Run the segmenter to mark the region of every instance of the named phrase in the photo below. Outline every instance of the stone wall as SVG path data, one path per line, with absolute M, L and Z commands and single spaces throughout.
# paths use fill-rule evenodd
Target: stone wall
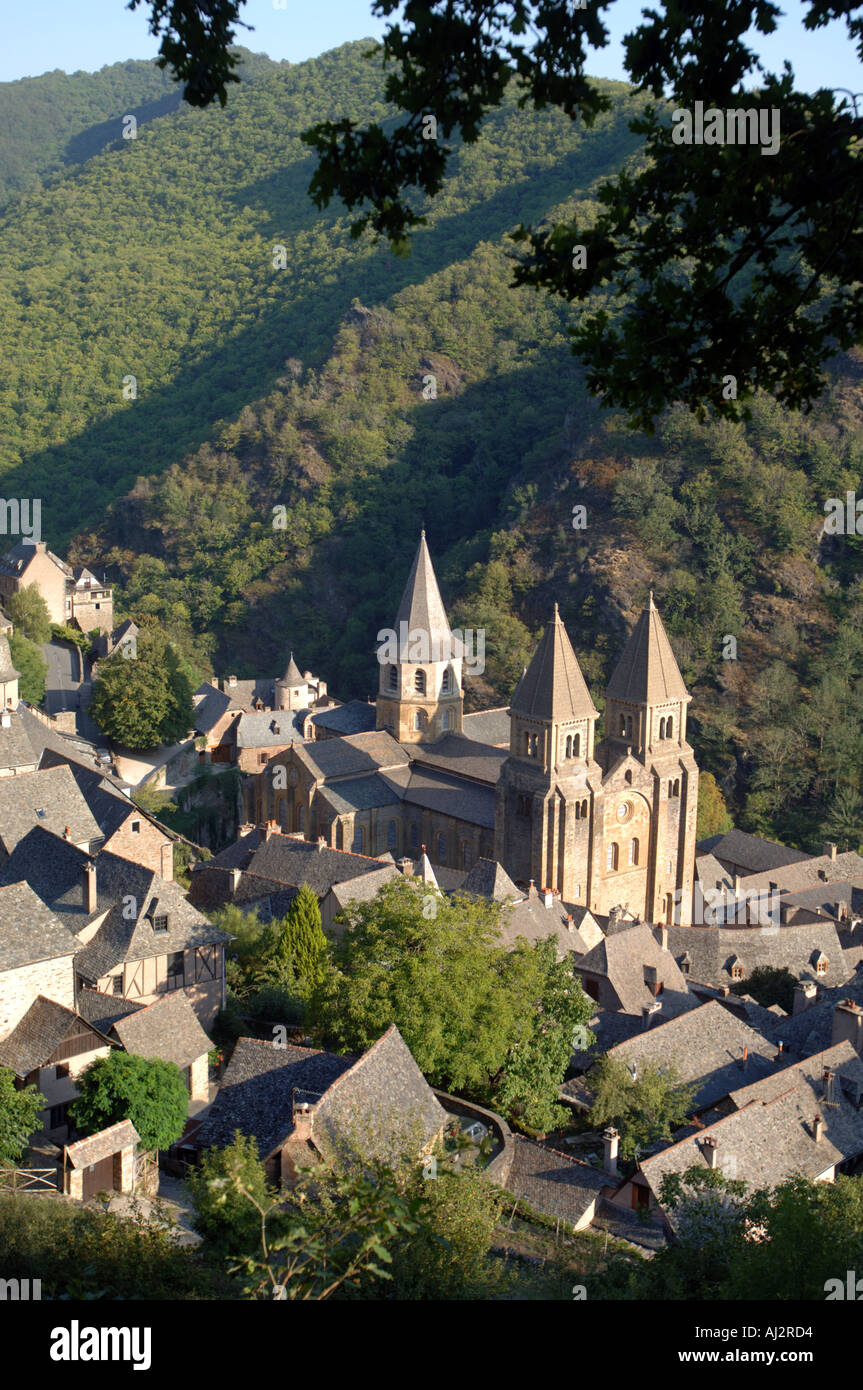
M 70 1009 L 74 1009 L 74 978 L 71 952 L 69 956 L 27 965 L 17 969 L 0 973 L 0 1040 L 7 1037 L 40 994 Z

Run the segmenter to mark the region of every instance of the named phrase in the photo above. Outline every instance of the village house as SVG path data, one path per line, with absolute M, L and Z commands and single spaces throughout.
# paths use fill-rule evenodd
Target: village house
M 446 1114 L 416 1064 L 395 1024 L 361 1057 L 341 1057 L 323 1051 L 240 1038 L 215 1100 L 193 1139 L 198 1150 L 230 1144 L 237 1130 L 255 1139 L 269 1182 L 290 1187 L 300 1172 L 322 1161 L 337 1165 L 348 1156 L 394 1163 L 405 1157 L 415 1160 L 429 1152 L 442 1134 Z
M 206 1102 L 209 1097 L 209 1053 L 212 1046 L 184 992 L 178 991 L 160 996 L 153 1003 L 143 1006 L 130 1000 L 122 1000 L 85 987 L 78 991 L 78 1012 L 110 1040 L 115 1042 L 127 1052 L 149 1059 L 159 1059 L 173 1063 L 181 1069 L 192 1102 Z
M 234 763 L 247 773 L 254 773 L 293 741 L 312 740 L 318 736 L 314 720 L 316 712 L 333 712 L 340 704 L 328 694 L 326 683 L 308 671 L 301 673 L 291 653 L 287 668 L 281 678 L 258 678 L 243 680 L 231 675 L 216 683 L 206 681 L 194 694 L 194 729 L 203 738 L 202 761 Z
M 46 542 L 23 539 L 0 559 L 0 601 L 5 605 L 13 594 L 26 587 L 36 586 L 45 601 L 52 623 L 79 627 L 82 632 L 110 631 L 113 625 L 113 594 L 111 588 L 92 571 L 84 567 L 72 568 L 47 548 Z
M 0 886 L 0 1039 L 7 1038 L 40 994 L 73 1011 L 75 1004 L 73 958 L 78 948 L 76 937 L 24 881 L 8 881 Z
M 69 1134 L 68 1108 L 78 1096 L 77 1078 L 95 1059 L 107 1056 L 113 1046 L 118 1046 L 76 1011 L 39 994 L 11 1031 L 0 1042 L 0 1065 L 12 1069 L 20 1086 L 33 1085 L 41 1092 L 45 1103 L 41 1118 L 41 1136 L 61 1143 Z

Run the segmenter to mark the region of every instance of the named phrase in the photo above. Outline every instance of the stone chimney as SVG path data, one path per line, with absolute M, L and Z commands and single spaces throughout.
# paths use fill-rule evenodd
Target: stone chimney
M 566 921 L 567 927 L 568 932 L 575 932 L 575 927 L 573 917 L 571 913 L 568 912 Z
M 4 728 L 11 728 L 11 713 L 8 709 L 4 709 L 0 715 L 0 725 Z
M 838 848 L 837 844 L 833 842 L 824 842 L 822 854 L 829 858 L 831 862 L 835 862 L 837 858 Z
M 813 1137 L 816 1143 L 822 1142 L 824 1133 L 824 1123 L 823 1118 L 820 1113 L 816 1113 L 813 1122 Z
M 741 1057 L 739 1060 L 740 1069 L 745 1072 L 748 1066 L 748 1046 L 744 1046 L 743 1052 Z
M 317 851 L 320 853 L 328 847 L 327 842 L 324 836 L 318 835 L 316 843 Z
M 718 1166 L 718 1141 L 712 1136 L 707 1136 L 703 1142 L 703 1152 L 709 1168 L 715 1170 Z
M 645 965 L 643 968 L 644 982 L 651 994 L 656 998 L 660 991 L 660 984 L 658 968 L 656 965 Z
M 645 1030 L 649 1029 L 652 1017 L 661 1011 L 661 1005 L 658 1000 L 650 1004 L 646 1004 L 642 1006 L 642 1029 Z
M 834 1046 L 844 1041 L 850 1042 L 857 1052 L 861 1054 L 861 1042 L 863 1042 L 863 1010 L 853 999 L 847 998 L 835 1006 L 833 1014 L 831 1046 Z
M 528 894 L 528 898 L 533 899 L 537 898 L 538 894 L 536 889 L 534 880 L 530 878 L 529 883 Z
M 543 892 L 543 897 L 544 907 L 548 910 L 550 910 L 553 904 L 553 893 L 549 888 L 545 888 Z
M 778 1050 L 773 1059 L 774 1063 L 776 1063 L 784 1060 L 785 1056 L 783 1040 L 778 1040 Z
M 667 952 L 668 948 L 668 932 L 667 925 L 663 923 L 660 927 L 659 943 L 662 950 Z
M 603 1132 L 603 1164 L 605 1172 L 612 1176 L 618 1176 L 618 1168 L 617 1163 L 619 1144 L 619 1133 L 616 1128 L 610 1127 Z
M 96 865 L 91 859 L 84 864 L 84 903 L 88 914 L 94 913 L 97 909 L 97 872 Z
M 293 1141 L 298 1143 L 309 1142 L 312 1136 L 314 1108 L 307 1102 L 298 1102 L 294 1099 L 293 1110 L 294 1131 L 291 1137 Z
M 278 833 L 279 828 L 276 820 L 267 820 L 260 828 L 263 841 L 269 841 L 274 835 Z
M 817 983 L 809 981 L 798 984 L 794 990 L 792 1016 L 797 1016 L 812 1006 L 817 1000 Z
M 242 869 L 235 867 L 230 870 L 231 876 L 231 889 L 233 895 L 239 888 L 242 876 Z

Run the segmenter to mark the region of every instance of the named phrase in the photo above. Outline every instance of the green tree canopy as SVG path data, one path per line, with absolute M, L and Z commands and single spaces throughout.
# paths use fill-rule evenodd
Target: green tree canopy
M 310 990 L 323 979 L 326 964 L 327 942 L 322 928 L 320 908 L 317 897 L 308 884 L 303 883 L 283 922 L 279 933 L 277 949 L 286 961 L 290 962 L 298 983 L 304 991 Z
M 5 605 L 7 615 L 14 625 L 16 630 L 31 641 L 41 645 L 47 642 L 51 635 L 51 622 L 48 607 L 38 588 L 31 584 L 19 589 L 10 596 Z
M 657 1140 L 671 1140 L 673 1131 L 685 1123 L 696 1089 L 693 1084 L 683 1084 L 676 1066 L 672 1063 L 662 1065 L 640 1060 L 635 1064 L 635 1076 L 622 1059 L 603 1057 L 589 1072 L 589 1082 L 594 1092 L 594 1102 L 591 1112 L 592 1119 L 598 1125 L 613 1123 L 620 1132 L 620 1148 L 623 1156 L 631 1159 L 641 1150 Z
M 94 1133 L 128 1118 L 139 1132 L 142 1149 L 168 1149 L 182 1134 L 186 1122 L 189 1096 L 183 1074 L 175 1064 L 161 1059 L 147 1059 L 114 1048 L 108 1056 L 98 1058 L 81 1073 L 77 1080 L 79 1096 L 70 1107 L 70 1116 L 75 1126 L 88 1134 Z
M 168 641 L 154 627 L 141 627 L 137 642 L 136 655 L 130 658 L 118 652 L 100 663 L 90 706 L 90 714 L 103 731 L 122 745 L 134 749 L 147 749 L 181 739 L 191 728 L 193 718 L 192 687 L 188 672 Z
M 40 705 L 44 699 L 47 665 L 40 648 L 16 631 L 9 639 L 10 651 L 15 668 L 20 672 L 19 695 L 21 699 L 34 705 Z
M 18 1163 L 27 1147 L 30 1137 L 39 1126 L 39 1119 L 45 1103 L 44 1098 L 35 1086 L 29 1085 L 20 1090 L 16 1088 L 14 1072 L 8 1067 L 0 1066 L 0 1164 L 13 1165 Z

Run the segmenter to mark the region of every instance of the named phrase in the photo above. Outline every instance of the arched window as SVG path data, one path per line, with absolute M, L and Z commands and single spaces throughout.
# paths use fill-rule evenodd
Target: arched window
M 581 807 L 582 803 L 578 802 L 575 806 L 575 819 L 580 821 L 581 817 Z
M 395 848 L 397 843 L 397 832 L 395 820 L 389 820 L 387 828 L 387 846 L 390 848 Z
M 530 732 L 525 732 L 525 747 L 526 755 L 530 757 L 536 757 L 538 749 L 538 735 Z
M 637 866 L 639 861 L 639 842 L 637 838 L 635 838 L 630 841 L 629 850 L 629 862 L 630 866 Z
M 618 869 L 619 855 L 619 848 L 617 843 L 609 843 L 607 850 L 607 871 L 615 871 Z
M 395 692 L 398 688 L 398 674 L 397 667 L 391 664 L 388 668 L 388 689 Z
M 427 716 L 424 710 L 417 710 L 414 716 L 414 720 L 413 727 L 415 731 L 421 731 L 426 729 L 427 725 Z
M 570 759 L 573 755 L 573 740 L 572 736 L 567 736 L 565 746 L 565 758 Z
M 468 841 L 463 841 L 461 847 L 462 867 L 466 869 L 470 869 L 472 862 L 472 848 Z
M 625 774 L 625 780 L 628 784 L 632 784 L 632 773 L 631 769 L 628 769 Z
M 442 726 L 444 730 L 449 730 L 451 727 L 451 711 L 448 709 L 443 711 Z
M 441 692 L 446 695 L 452 693 L 452 672 L 448 669 L 444 671 L 442 681 Z
M 415 692 L 426 694 L 426 677 L 425 672 L 421 670 L 415 671 L 414 683 Z
M 661 740 L 665 738 L 666 721 L 664 717 L 659 719 L 659 739 Z
M 352 852 L 362 854 L 364 851 L 365 840 L 364 829 L 362 826 L 355 826 L 352 847 Z
M 576 758 L 580 757 L 580 734 L 574 734 L 572 742 L 572 756 Z
M 673 738 L 673 718 L 669 716 L 666 721 L 666 738 Z
M 410 844 L 413 849 L 419 849 L 419 828 L 416 823 L 412 823 L 410 827 Z
M 674 780 L 673 787 L 673 796 L 677 799 L 680 795 L 680 778 Z
M 587 818 L 588 814 L 588 801 L 586 798 L 582 803 L 582 818 Z
M 440 833 L 438 836 L 438 857 L 441 862 L 445 862 L 447 857 L 447 841 L 445 833 Z
M 619 717 L 619 736 L 625 736 L 627 731 L 626 728 L 626 717 L 622 712 Z
M 298 809 L 297 820 L 297 828 L 299 832 L 304 832 L 305 826 L 305 822 L 304 807 L 300 806 Z

